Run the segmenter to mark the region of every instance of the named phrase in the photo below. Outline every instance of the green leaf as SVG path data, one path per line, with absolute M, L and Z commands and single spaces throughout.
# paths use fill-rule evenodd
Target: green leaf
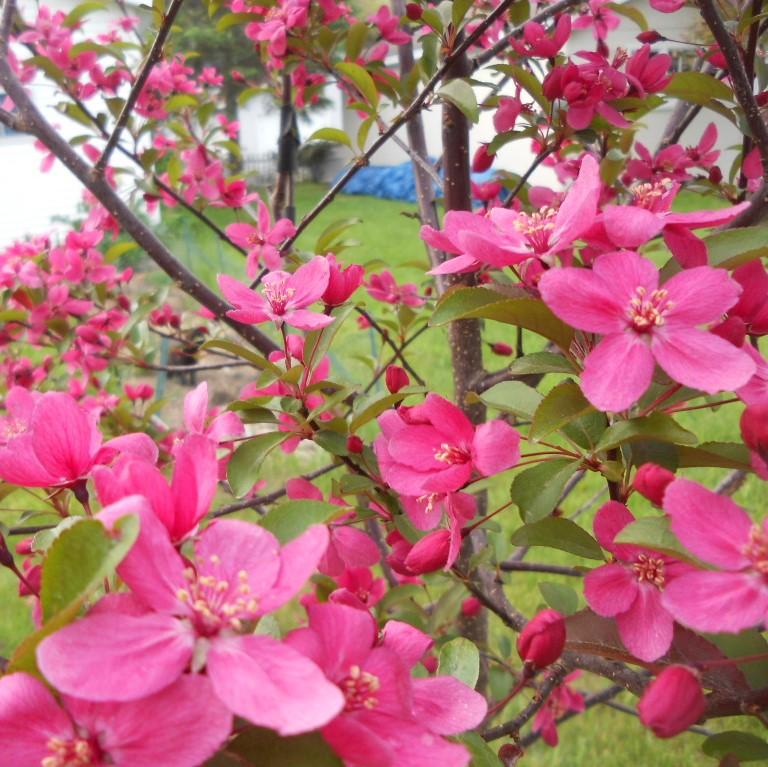
M 347 435 L 328 429 L 316 432 L 313 437 L 313 441 L 324 450 L 333 455 L 342 456 L 347 456 L 349 452 L 347 445 Z
M 556 459 L 550 461 L 546 461 L 525 469 L 515 477 L 510 491 L 512 500 L 519 506 L 522 518 L 526 522 L 535 522 L 549 515 L 554 509 L 558 503 L 567 480 L 580 468 L 580 462 L 567 459 Z
M 544 581 L 537 584 L 539 590 L 546 603 L 552 608 L 564 615 L 571 615 L 576 613 L 579 609 L 579 598 L 577 592 L 571 587 L 562 583 Z
M 665 94 L 679 99 L 706 106 L 714 98 L 732 102 L 734 98 L 731 89 L 721 81 L 710 75 L 699 72 L 679 72 L 673 76 L 671 81 L 664 90 Z
M 139 521 L 136 516 L 130 515 L 120 520 L 116 528 L 119 537 L 113 538 L 101 522 L 93 519 L 84 519 L 62 532 L 49 548 L 42 568 L 42 582 L 40 595 L 44 621 L 48 620 L 74 602 L 84 598 L 98 588 L 106 577 L 110 576 L 136 540 L 139 530 Z
M 175 94 L 166 101 L 164 105 L 169 112 L 179 111 L 188 107 L 197 106 L 199 102 L 197 98 L 189 94 L 179 93 L 181 94 Z
M 694 434 L 677 424 L 671 416 L 657 412 L 649 415 L 615 423 L 606 430 L 596 447 L 598 451 L 614 448 L 626 442 L 653 439 L 658 441 L 684 445 L 694 445 L 698 441 Z
M 594 411 L 594 407 L 587 401 L 578 385 L 574 382 L 569 380 L 561 383 L 549 392 L 536 410 L 533 417 L 530 430 L 530 437 L 534 440 L 538 440 L 559 429 L 575 419 Z
M 453 0 L 451 12 L 452 24 L 457 29 L 459 28 L 467 12 L 473 6 L 473 0 Z
M 316 130 L 306 141 L 312 141 L 316 140 L 333 142 L 342 144 L 346 146 L 354 153 L 354 148 L 351 139 L 346 132 L 340 129 L 330 127 L 327 127 Z
M 707 442 L 694 447 L 681 446 L 677 447 L 678 457 L 678 466 L 682 468 L 705 467 L 713 467 L 733 469 L 751 470 L 750 452 L 744 444 L 716 442 Z
M 572 374 L 576 372 L 571 362 L 561 355 L 549 352 L 537 352 L 519 358 L 512 362 L 509 368 L 509 373 L 513 375 L 519 375 L 553 373 L 563 373 Z
M 290 500 L 279 505 L 270 510 L 260 521 L 260 525 L 277 537 L 282 545 L 298 537 L 313 524 L 323 524 L 341 512 L 344 508 L 335 504 L 314 500 Z
M 242 497 L 250 490 L 258 479 L 261 465 L 271 451 L 291 436 L 290 433 L 277 431 L 258 435 L 240 444 L 232 456 L 227 467 L 227 478 L 233 493 L 237 497 Z
M 528 298 L 508 298 L 487 288 L 461 288 L 445 294 L 438 303 L 430 320 L 430 325 L 439 326 L 458 319 L 467 318 L 479 318 L 490 319 L 527 329 L 552 341 L 565 351 L 569 349 L 574 337 L 575 331 L 556 317 L 542 301 Z
M 471 756 L 471 761 L 469 767 L 504 767 L 496 754 L 488 744 L 477 732 L 470 731 L 457 736 L 456 740 L 466 746 Z
M 322 254 L 333 250 L 332 246 L 339 236 L 353 226 L 362 223 L 362 219 L 355 217 L 351 217 L 334 221 L 324 229 L 315 243 L 314 252 Z
M 369 26 L 363 22 L 359 22 L 351 25 L 347 33 L 346 46 L 346 58 L 354 61 L 358 58 L 361 52 L 369 31 Z
M 471 85 L 465 79 L 457 78 L 447 82 L 439 89 L 438 94 L 439 97 L 455 106 L 473 123 L 477 123 L 479 119 L 479 109 L 475 93 Z
M 342 761 L 331 749 L 318 731 L 296 736 L 282 737 L 273 731 L 264 728 L 248 727 L 226 746 L 225 753 L 236 754 L 241 760 L 237 763 L 265 767 L 328 767 L 342 767 Z
M 400 392 L 388 395 L 372 402 L 366 399 L 361 399 L 355 403 L 361 409 L 354 416 L 349 425 L 350 432 L 353 433 L 385 411 L 396 405 L 408 396 L 419 392 L 401 390 Z
M 541 83 L 539 79 L 529 71 L 517 65 L 508 65 L 504 64 L 492 68 L 510 76 L 530 94 L 544 112 L 548 112 L 551 106 L 550 102 L 544 95 Z
M 479 676 L 479 652 L 474 643 L 463 637 L 458 637 L 441 646 L 439 654 L 438 674 L 453 676 L 466 684 L 473 689 Z
M 67 528 L 51 545 L 44 563 L 42 573 L 41 599 L 45 621 L 42 627 L 23 641 L 17 648 L 9 661 L 7 672 L 23 671 L 39 676 L 36 659 L 36 647 L 45 638 L 74 620 L 80 612 L 87 598 L 103 584 L 104 579 L 110 576 L 136 540 L 139 530 L 139 519 L 134 515 L 128 515 L 115 523 L 113 533 L 109 533 L 99 521 L 87 518 Z
M 632 20 L 642 31 L 646 31 L 649 29 L 647 21 L 643 13 L 636 7 L 627 3 L 618 3 L 612 2 L 607 4 L 610 9 Z
M 510 412 L 519 417 L 530 419 L 544 398 L 537 390 L 519 381 L 506 381 L 495 385 L 478 397 L 487 406 L 503 412 Z
M 740 762 L 768 760 L 768 742 L 757 736 L 750 733 L 733 730 L 729 730 L 708 737 L 702 745 L 703 752 L 709 756 L 720 758 L 732 753 Z
M 690 561 L 692 558 L 671 531 L 668 517 L 645 517 L 636 520 L 623 528 L 615 538 L 615 542 L 632 544 L 671 555 L 677 558 Z
M 105 10 L 105 3 L 93 1 L 91 2 L 84 2 L 77 5 L 67 14 L 62 23 L 63 26 L 70 28 L 74 27 L 86 15 L 94 11 Z
M 368 71 L 358 64 L 351 62 L 340 62 L 334 67 L 352 82 L 365 100 L 376 109 L 379 103 L 379 94 L 373 79 Z
M 600 547 L 591 535 L 573 521 L 560 517 L 546 517 L 536 522 L 525 525 L 514 532 L 510 541 L 517 546 L 542 546 L 558 549 L 589 559 L 604 560 L 603 554 Z
M 768 255 L 768 240 L 767 240 L 764 226 L 749 227 L 730 229 L 714 233 L 704 238 L 704 242 L 707 247 L 709 262 L 711 266 L 727 269 L 733 269 L 758 258 Z
M 240 344 L 230 341 L 222 339 L 215 339 L 206 342 L 201 346 L 201 350 L 214 349 L 219 349 L 235 355 L 250 362 L 256 367 L 262 370 L 268 370 L 278 377 L 285 373 L 282 369 L 254 351 Z

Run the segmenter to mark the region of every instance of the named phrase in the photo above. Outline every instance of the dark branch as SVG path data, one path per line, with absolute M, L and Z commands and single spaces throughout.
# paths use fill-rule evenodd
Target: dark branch
M 553 574 L 574 577 L 583 577 L 584 573 L 582 570 L 572 567 L 542 563 L 533 563 L 518 561 L 508 560 L 499 564 L 499 569 L 505 572 L 535 572 Z

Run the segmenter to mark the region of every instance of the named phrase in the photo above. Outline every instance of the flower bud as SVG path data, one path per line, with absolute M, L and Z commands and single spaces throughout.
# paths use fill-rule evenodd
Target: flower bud
M 740 424 L 741 433 L 745 444 L 759 455 L 764 460 L 768 459 L 768 404 L 757 404 L 748 406 L 741 415 Z
M 482 609 L 482 603 L 475 597 L 471 596 L 463 600 L 461 607 L 461 612 L 464 617 L 473 617 L 479 614 Z
M 356 435 L 350 435 L 347 440 L 347 449 L 350 453 L 357 454 L 362 453 L 364 448 L 364 444 L 360 437 Z
M 472 162 L 472 172 L 477 173 L 481 173 L 487 171 L 493 164 L 495 156 L 490 154 L 486 144 L 481 144 L 477 149 L 474 154 Z
M 30 556 L 33 552 L 33 544 L 34 540 L 31 536 L 23 539 L 16 544 L 15 549 L 16 553 L 23 556 Z
M 511 356 L 515 353 L 513 347 L 503 342 L 496 342 L 491 344 L 490 345 L 491 351 L 495 354 L 501 356 Z
M 431 674 L 436 672 L 438 668 L 438 659 L 433 655 L 429 655 L 424 657 L 421 662 L 425 669 Z
M 633 484 L 634 489 L 658 507 L 662 506 L 663 499 L 666 488 L 675 478 L 673 473 L 665 468 L 653 463 L 646 463 L 638 468 Z
M 414 545 L 406 557 L 404 563 L 406 568 L 411 574 L 419 575 L 436 571 L 444 567 L 448 559 L 450 544 L 450 531 L 446 529 L 439 529 L 428 534 Z
M 524 755 L 524 751 L 520 745 L 515 743 L 506 743 L 499 749 L 498 754 L 499 759 L 505 767 L 515 767 L 523 756 Z
M 721 169 L 715 165 L 710 168 L 708 176 L 710 182 L 716 185 L 718 185 L 722 182 L 723 176 Z
M 408 375 L 404 369 L 396 365 L 391 365 L 387 367 L 385 374 L 385 380 L 386 386 L 390 393 L 395 394 L 411 383 Z
M 662 35 L 658 32 L 654 30 L 647 30 L 637 35 L 636 38 L 639 42 L 646 44 L 653 44 L 657 42 L 663 41 L 667 39 Z
M 412 2 L 406 4 L 406 9 L 405 7 L 407 17 L 412 21 L 417 21 L 421 18 L 423 14 L 423 10 L 421 6 L 417 3 Z
M 564 618 L 560 613 L 552 609 L 545 609 L 539 613 L 527 623 L 517 640 L 517 650 L 520 658 L 536 670 L 545 668 L 556 661 L 562 653 L 566 639 L 566 630 Z
M 706 706 L 703 692 L 696 672 L 686 666 L 668 666 L 646 688 L 638 705 L 638 712 L 642 724 L 652 730 L 658 738 L 670 738 L 684 731 L 700 719 Z
M 362 283 L 364 276 L 364 268 L 360 265 L 354 264 L 342 269 L 332 253 L 326 257 L 330 267 L 328 285 L 322 297 L 324 304 L 330 307 L 338 306 L 344 303 Z

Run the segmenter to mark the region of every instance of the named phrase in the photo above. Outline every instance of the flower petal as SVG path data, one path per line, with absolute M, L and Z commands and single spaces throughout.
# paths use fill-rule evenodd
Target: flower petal
M 665 314 L 665 321 L 670 324 L 677 323 L 690 326 L 713 323 L 720 320 L 727 311 L 735 305 L 741 292 L 739 284 L 731 278 L 726 270 L 703 266 L 684 270 L 667 281 L 663 287 L 668 293 L 668 300 L 673 305 Z
M 490 476 L 506 470 L 518 463 L 520 456 L 520 434 L 508 424 L 500 420 L 493 420 L 479 426 L 476 430 L 472 445 L 472 461 L 478 471 L 485 476 Z
M 633 248 L 642 245 L 661 232 L 665 220 L 660 216 L 646 209 L 634 206 L 628 206 L 606 205 L 603 210 L 603 221 L 607 235 L 614 244 L 620 247 Z
M 637 596 L 638 590 L 638 583 L 632 572 L 628 567 L 618 564 L 608 564 L 590 571 L 586 576 L 584 582 L 584 592 L 585 598 L 592 609 L 598 614 L 605 617 L 613 617 L 630 609 Z
M 487 712 L 488 707 L 485 698 L 468 686 L 452 676 L 441 676 L 433 678 L 413 680 L 414 697 L 413 701 L 414 719 L 432 732 L 442 735 L 450 735 L 460 733 L 474 728 L 482 722 Z
M 617 616 L 616 620 L 619 633 L 624 644 L 637 658 L 649 662 L 656 660 L 666 654 L 672 643 L 674 623 L 672 616 L 662 607 L 661 593 L 654 585 L 640 584 L 636 598 L 629 610 Z

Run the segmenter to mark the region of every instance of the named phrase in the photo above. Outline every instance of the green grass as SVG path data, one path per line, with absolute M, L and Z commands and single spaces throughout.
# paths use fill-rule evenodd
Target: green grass
M 540 743 L 533 747 L 524 764 L 536 767 L 590 767 L 596 761 L 609 767 L 680 767 L 712 763 L 700 753 L 701 737 L 687 734 L 667 742 L 658 741 L 633 718 L 602 706 L 560 728 L 561 745 L 555 751 Z M 299 247 L 312 253 L 319 234 L 334 221 L 347 218 L 362 219 L 348 234 L 361 244 L 341 254 L 341 260 L 363 263 L 372 271 L 390 268 L 400 282 L 411 281 L 426 289 L 427 258 L 418 236 L 419 225 L 414 217 L 415 204 L 341 195 L 313 223 L 299 240 Z M 170 210 L 157 232 L 183 262 L 192 268 L 205 283 L 216 289 L 216 273 L 225 272 L 244 279 L 243 258 L 192 218 Z M 372 359 L 381 360 L 381 344 L 374 331 L 360 330 L 351 318 L 340 331 L 333 348 L 334 378 L 363 385 L 370 374 Z M 445 330 L 434 329 L 424 333 L 412 347 L 409 359 L 428 381 L 431 389 L 451 396 L 451 375 Z M 0 654 L 6 655 L 31 627 L 27 608 L 14 597 L 16 582 L 8 571 L 0 570 L 0 600 L 3 604 L 3 620 L 0 624 Z M 738 406 L 731 405 L 714 412 L 703 410 L 679 415 L 680 422 L 705 440 L 738 439 Z M 288 456 L 279 452 L 264 465 L 263 476 L 269 479 L 269 490 L 282 486 L 286 479 L 325 463 L 325 455 L 310 444 L 304 442 L 298 452 Z M 507 592 L 513 603 L 528 615 L 543 604 L 536 584 L 541 580 L 575 583 L 563 577 L 514 574 L 509 578 Z M 491 533 L 488 540 L 500 560 L 512 552 L 508 534 L 521 523 L 513 509 L 502 518 L 501 532 Z M 765 484 L 751 477 L 735 496 L 737 501 L 761 514 L 766 504 Z M 570 511 L 587 502 L 605 483 L 599 476 L 589 474 L 572 493 L 567 507 Z M 326 190 L 321 186 L 308 184 L 298 187 L 297 202 L 299 217 L 308 211 Z M 494 620 L 491 649 L 501 655 L 513 654 L 514 637 Z M 594 566 L 594 562 L 579 559 L 547 549 L 537 549 L 528 557 L 532 560 Z M 485 340 L 513 342 L 514 330 L 508 326 L 487 322 Z M 505 474 L 490 490 L 490 509 L 507 500 L 508 484 L 512 474 Z M 689 475 L 712 488 L 727 472 L 720 470 L 697 470 Z M 706 207 L 709 203 L 689 194 L 680 201 L 683 208 Z M 360 294 L 379 317 L 392 310 L 374 302 L 362 290 Z M 486 352 L 486 368 L 500 368 L 505 361 Z M 641 500 L 632 504 L 635 514 L 650 513 L 650 506 Z M 223 226 L 232 220 L 230 212 L 217 212 L 216 219 Z M 604 681 L 584 679 L 583 686 L 598 690 Z M 546 377 L 544 390 L 562 380 L 561 376 Z M 580 520 L 590 530 L 594 507 Z M 529 699 L 527 694 L 509 708 L 512 713 Z M 713 729 L 726 729 L 727 722 L 707 723 Z M 444 582 L 439 575 L 429 580 L 439 589 Z M 159 286 L 167 282 L 159 274 L 151 280 Z M 317 482 L 328 489 L 331 475 Z M 630 706 L 634 699 L 628 695 L 621 699 Z M 237 386 L 233 385 L 229 397 L 237 397 Z M 730 723 L 743 729 L 744 722 Z

